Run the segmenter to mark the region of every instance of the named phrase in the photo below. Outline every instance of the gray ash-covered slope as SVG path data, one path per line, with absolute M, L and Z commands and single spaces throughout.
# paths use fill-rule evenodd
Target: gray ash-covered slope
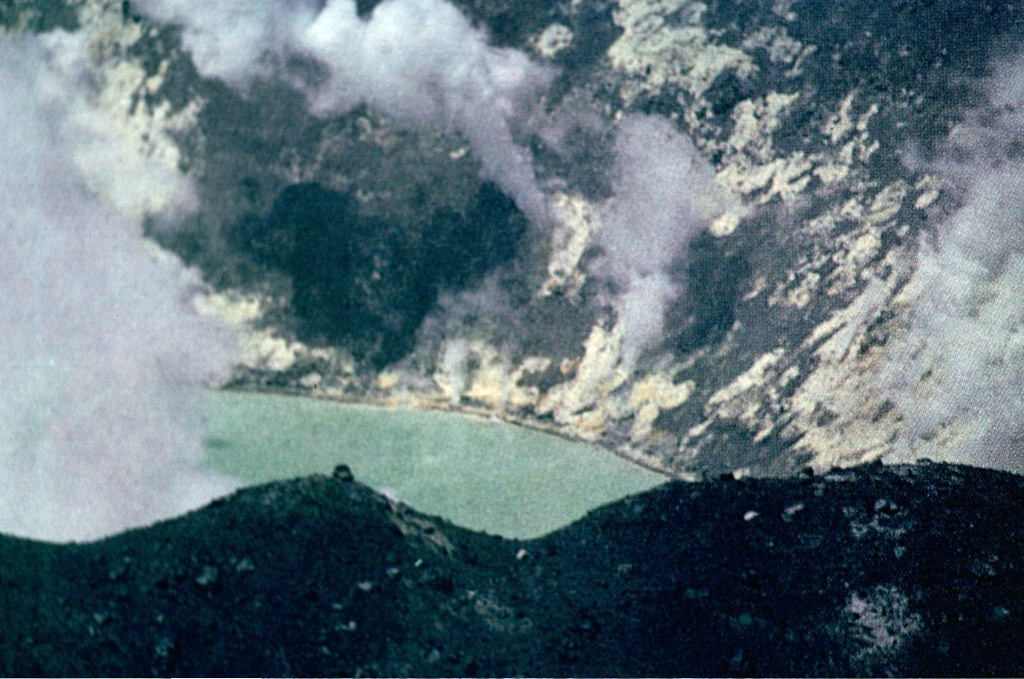
M 1020 476 L 938 464 L 911 467 L 864 466 L 801 479 L 675 483 L 596 510 L 574 525 L 540 539 L 522 543 L 474 533 L 395 504 L 341 474 L 284 482 L 247 490 L 182 518 L 91 544 L 62 546 L 0 538 L 0 673 L 21 676 L 109 675 L 266 676 L 621 676 L 814 675 L 1019 676 L 1023 670 L 1024 544 Z
M 998 367 L 1019 363 L 1019 317 L 1006 299 L 1020 289 L 1019 187 L 987 198 L 972 182 L 1004 186 L 1022 136 L 1015 51 L 1024 30 L 1024 13 L 1016 2 L 874 2 L 635 0 L 570 3 L 456 2 L 461 11 L 488 28 L 492 41 L 560 69 L 548 87 L 514 123 L 515 142 L 529 150 L 554 223 L 531 223 L 495 185 L 481 180 L 477 153 L 453 128 L 402 125 L 368 105 L 317 118 L 291 84 L 257 78 L 244 94 L 216 79 L 202 79 L 181 43 L 181 29 L 152 23 L 130 3 L 84 0 L 62 3 L 19 0 L 0 16 L 17 29 L 76 28 L 90 35 L 99 99 L 146 152 L 188 171 L 198 185 L 200 210 L 176 229 L 154 225 L 151 236 L 199 268 L 212 288 L 207 307 L 248 324 L 237 382 L 354 398 L 473 409 L 601 443 L 649 464 L 693 477 L 727 470 L 764 475 L 895 457 L 970 460 L 978 449 L 999 450 L 986 464 L 1014 468 L 1023 408 L 1011 385 L 1024 375 Z M 615 132 L 632 113 L 659 116 L 692 141 L 727 198 L 698 234 L 680 244 L 664 275 L 673 287 L 660 331 L 636 348 L 618 298 L 629 285 L 601 271 L 610 245 L 601 223 L 614 186 Z M 308 62 L 296 77 L 314 83 L 325 75 Z M 358 3 L 362 19 L 371 21 L 376 3 Z M 973 241 L 992 243 L 987 254 L 970 251 Z M 652 147 L 652 176 L 665 155 Z

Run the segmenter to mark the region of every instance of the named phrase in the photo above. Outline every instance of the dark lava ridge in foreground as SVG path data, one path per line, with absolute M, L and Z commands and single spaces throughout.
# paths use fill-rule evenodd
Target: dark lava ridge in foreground
M 675 483 L 603 507 L 563 530 L 532 541 L 512 541 L 469 531 L 395 503 L 339 472 L 247 489 L 184 517 L 90 544 L 62 546 L 0 537 L 0 671 L 7 675 L 392 676 L 875 675 L 1024 675 L 1024 509 L 1024 478 L 1006 473 L 938 464 L 914 466 L 868 466 L 797 479 L 713 480 L 697 484 Z

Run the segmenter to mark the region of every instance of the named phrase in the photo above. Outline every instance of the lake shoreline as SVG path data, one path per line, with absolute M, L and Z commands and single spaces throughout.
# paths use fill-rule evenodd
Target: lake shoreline
M 668 477 L 615 456 L 600 447 L 524 427 L 510 426 L 498 420 L 443 411 L 291 397 L 287 394 L 247 390 L 208 391 L 205 401 L 204 467 L 249 485 L 330 473 L 345 464 L 354 476 L 388 497 L 467 527 L 507 537 L 531 538 L 565 526 L 594 508 L 672 481 Z
M 345 405 L 358 405 L 388 409 L 406 408 L 419 411 L 448 413 L 488 421 L 494 421 L 551 435 L 566 441 L 591 445 L 628 462 L 654 473 L 660 474 L 671 480 L 695 482 L 701 479 L 673 471 L 656 458 L 644 455 L 633 449 L 607 447 L 600 439 L 591 440 L 569 435 L 563 427 L 535 418 L 519 416 L 507 412 L 460 404 L 456 405 L 410 393 L 407 398 L 360 396 L 317 389 L 281 386 L 254 385 L 241 383 L 218 387 L 211 387 L 211 391 L 260 394 L 286 396 L 333 402 Z

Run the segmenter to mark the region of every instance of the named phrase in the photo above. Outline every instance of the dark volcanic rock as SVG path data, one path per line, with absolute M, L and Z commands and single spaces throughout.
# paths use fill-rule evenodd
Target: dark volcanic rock
M 516 257 L 527 223 L 512 201 L 490 183 L 482 184 L 466 211 L 439 210 L 417 225 L 362 214 L 355 198 L 312 182 L 288 186 L 279 194 L 266 218 L 250 214 L 233 226 L 230 239 L 236 249 L 258 264 L 291 280 L 293 308 L 302 336 L 323 343 L 345 346 L 355 357 L 380 368 L 403 357 L 412 347 L 416 330 L 434 304 L 441 289 L 458 290 L 479 282 L 481 276 Z
M 467 531 L 393 503 L 344 477 L 315 477 L 247 490 L 185 517 L 88 545 L 57 546 L 9 538 L 0 539 L 0 671 L 9 675 L 420 675 L 632 676 L 637 675 L 1021 675 L 1024 586 L 1024 541 L 1020 518 L 1024 479 L 1003 473 L 940 465 L 889 468 L 876 465 L 792 480 L 719 480 L 696 484 L 677 483 L 601 508 L 563 531 L 521 543 Z

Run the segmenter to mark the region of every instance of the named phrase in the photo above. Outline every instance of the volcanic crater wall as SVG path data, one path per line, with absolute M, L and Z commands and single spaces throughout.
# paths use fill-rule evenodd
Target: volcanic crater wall
M 990 408 L 942 367 L 955 360 L 955 341 L 928 353 L 930 364 L 902 382 L 893 378 L 922 318 L 920 284 L 914 285 L 923 239 L 940 238 L 973 195 L 954 159 L 980 155 L 970 140 L 986 129 L 1012 146 L 1020 102 L 1001 96 L 1015 82 L 1006 38 L 1023 35 L 1021 11 L 1011 3 L 920 3 L 718 2 L 456 3 L 496 49 L 515 49 L 550 71 L 548 87 L 508 120 L 514 147 L 528 151 L 552 219 L 527 220 L 511 196 L 490 180 L 472 143 L 473 122 L 409 124 L 368 104 L 334 115 L 314 115 L 296 85 L 328 78 L 313 61 L 288 65 L 296 82 L 256 78 L 242 90 L 200 75 L 182 42 L 183 30 L 146 19 L 147 3 L 16 2 L 1 18 L 18 30 L 47 30 L 57 25 L 88 31 L 110 109 L 147 148 L 197 179 L 200 211 L 174 229 L 151 224 L 149 235 L 200 269 L 209 287 L 202 306 L 246 327 L 242 360 L 232 383 L 349 398 L 476 410 L 599 442 L 646 463 L 687 476 L 726 471 L 771 475 L 901 454 L 971 461 L 977 444 L 1004 451 L 985 463 L 1014 469 L 1017 431 L 988 423 Z M 674 131 L 652 146 L 646 173 L 658 178 L 660 150 L 692 140 L 694 177 L 705 162 L 716 192 L 700 228 L 643 272 L 644 289 L 615 262 L 614 215 L 628 177 L 616 170 L 616 136 L 635 115 L 666 122 Z M 626 297 L 638 289 L 664 319 L 639 346 Z M 938 388 L 965 402 L 926 418 L 917 406 Z M 1021 227 L 997 206 L 974 233 Z M 994 309 L 980 292 L 978 306 L 1000 316 L 991 327 L 1018 327 L 1020 318 Z M 970 286 L 1015 285 L 998 270 Z M 980 383 L 1000 394 L 999 377 L 985 371 Z M 356 10 L 368 22 L 381 6 L 363 2 Z M 660 232 L 637 227 L 640 240 L 657 245 Z M 1003 260 L 1020 249 L 1007 241 Z

